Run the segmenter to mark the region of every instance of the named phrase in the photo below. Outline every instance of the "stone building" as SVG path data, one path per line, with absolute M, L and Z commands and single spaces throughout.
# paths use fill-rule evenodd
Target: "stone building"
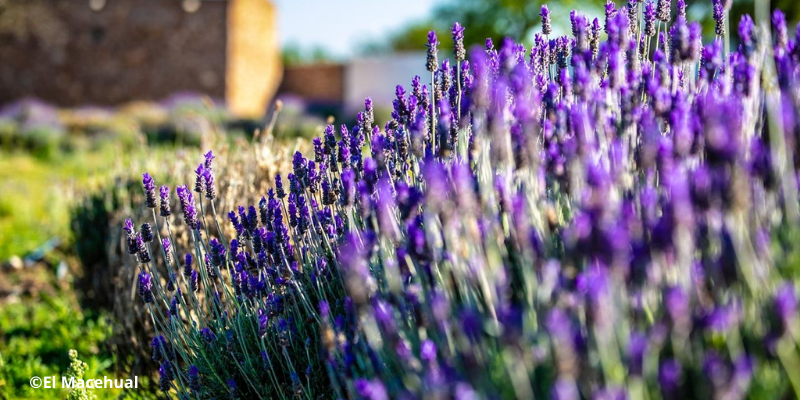
M 233 113 L 242 116 L 261 116 L 280 83 L 282 73 L 275 7 L 269 0 L 0 0 L 0 105 L 25 97 L 34 97 L 64 107 L 87 104 L 114 105 L 133 100 L 159 100 L 179 92 L 203 93 L 216 100 L 223 100 Z

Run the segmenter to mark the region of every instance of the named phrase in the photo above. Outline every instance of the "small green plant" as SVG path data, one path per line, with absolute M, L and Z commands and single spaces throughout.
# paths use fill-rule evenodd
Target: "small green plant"
M 69 351 L 70 366 L 65 376 L 68 378 L 73 378 L 76 380 L 82 380 L 88 367 L 86 363 L 82 361 L 78 358 L 78 352 L 71 348 Z M 72 388 L 67 398 L 70 400 L 93 400 L 97 398 L 93 391 L 86 388 Z

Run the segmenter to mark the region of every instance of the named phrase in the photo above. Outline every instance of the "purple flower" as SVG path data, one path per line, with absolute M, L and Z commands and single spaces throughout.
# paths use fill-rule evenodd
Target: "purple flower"
M 427 53 L 427 57 L 426 66 L 427 70 L 431 72 L 435 72 L 438 68 L 438 48 L 437 50 L 438 42 L 435 30 L 428 33 Z
M 677 64 L 680 64 L 690 59 L 689 54 L 689 48 L 690 42 L 689 38 L 690 32 L 685 19 L 679 18 L 672 26 L 670 29 L 670 36 L 671 44 L 670 48 L 671 52 L 671 61 Z
M 184 218 L 185 223 L 192 229 L 199 229 L 197 214 L 194 203 L 194 199 L 192 194 L 185 185 L 177 186 L 176 190 L 180 205 Z
M 355 202 L 356 189 L 355 184 L 355 176 L 354 172 L 350 169 L 343 170 L 341 179 L 342 187 L 342 195 L 343 205 L 350 206 L 354 204 Z
M 294 154 L 292 162 L 293 166 L 293 170 L 295 179 L 300 183 L 305 183 L 307 176 L 307 161 L 298 150 Z
M 361 125 L 362 131 L 368 131 L 371 129 L 374 122 L 374 113 L 373 102 L 371 98 L 367 97 L 364 101 L 365 108 L 363 114 L 363 122 Z
M 190 276 L 190 289 L 191 291 L 196 293 L 199 289 L 198 274 L 196 270 L 192 270 Z
M 226 250 L 224 245 L 220 241 L 215 238 L 212 238 L 209 243 L 210 249 L 211 258 L 210 259 L 212 264 L 216 267 L 220 267 L 224 265 L 226 261 Z
M 312 142 L 314 150 L 314 158 L 315 162 L 319 163 L 323 162 L 325 156 L 322 142 L 322 138 L 317 137 L 312 140 Z
M 409 106 L 404 87 L 401 85 L 397 85 L 395 89 L 395 95 L 396 99 L 393 102 L 393 112 L 402 124 L 409 119 L 412 110 L 409 107 Z M 353 147 L 349 150 L 353 153 Z
M 141 234 L 137 234 L 135 238 L 137 242 L 136 248 L 140 249 L 137 254 L 137 258 L 140 263 L 144 264 L 149 263 L 151 259 L 148 247 L 146 246 Z
M 296 197 L 294 193 L 289 195 L 288 202 L 289 225 L 292 227 L 297 227 L 298 223 L 298 216 L 296 202 Z
M 629 0 L 627 6 L 626 5 L 627 10 L 627 14 L 629 22 L 629 30 L 631 35 L 636 35 L 639 22 L 639 11 L 638 0 Z
M 539 14 L 542 18 L 542 33 L 545 35 L 549 35 L 552 31 L 550 12 L 547 5 L 542 5 L 540 14 Z
M 279 199 L 283 199 L 286 195 L 282 182 L 281 177 L 279 174 L 275 176 L 275 188 L 276 194 Z
M 165 253 L 166 261 L 167 264 L 170 265 L 173 263 L 173 256 L 171 250 L 171 243 L 169 239 L 170 238 L 162 238 L 161 240 L 161 244 L 163 249 Z
M 390 398 L 383 383 L 376 379 L 372 381 L 360 378 L 355 380 L 354 387 L 360 397 L 366 400 L 387 400 Z
M 143 176 L 142 182 L 145 194 L 145 203 L 146 207 L 151 208 L 156 208 L 157 206 L 156 202 L 155 187 L 154 181 L 152 177 L 148 173 L 144 173 Z
M 234 378 L 230 378 L 226 380 L 226 383 L 228 387 L 229 397 L 232 399 L 238 399 L 239 397 L 239 393 L 237 384 L 235 379 Z
M 712 0 L 713 18 L 715 22 L 715 33 L 719 36 L 724 36 L 726 27 L 724 15 L 725 11 L 723 7 L 722 0 Z
M 605 17 L 604 26 L 604 31 L 611 36 L 611 32 L 613 28 L 613 21 L 617 14 L 616 5 L 611 1 L 607 1 L 605 5 L 604 12 Z M 659 7 L 661 2 L 666 1 L 668 2 L 670 0 L 660 0 Z
M 143 242 L 138 232 L 133 231 L 133 232 L 127 234 L 126 237 L 127 250 L 129 254 L 134 255 L 139 253 L 142 249 L 141 247 Z M 126 222 L 130 222 L 129 218 Z M 123 229 L 127 229 L 127 227 Z
M 774 9 L 772 16 L 772 23 L 774 27 L 776 34 L 776 48 L 784 50 L 786 49 L 789 41 L 788 36 L 788 30 L 785 16 L 783 12 L 779 9 Z
M 206 327 L 205 327 L 201 330 L 200 334 L 206 342 L 210 344 L 216 340 L 216 335 L 212 332 L 210 328 Z
M 668 359 L 661 363 L 658 373 L 658 380 L 663 390 L 668 393 L 672 393 L 679 388 L 682 380 L 682 375 L 683 375 L 681 366 L 675 359 Z
M 187 372 L 188 378 L 188 384 L 190 389 L 194 394 L 199 394 L 201 390 L 201 379 L 199 371 L 196 365 L 192 364 L 189 368 Z
M 189 253 L 185 254 L 184 263 L 183 275 L 188 279 L 191 275 L 193 259 L 192 255 Z
M 162 335 L 158 335 L 153 338 L 151 342 L 152 352 L 152 360 L 158 362 L 167 361 L 175 359 L 175 354 L 166 338 Z
M 738 31 L 741 42 L 743 47 L 744 53 L 747 56 L 748 60 L 753 53 L 755 45 L 754 37 L 755 29 L 755 25 L 752 19 L 748 14 L 743 14 L 741 18 L 740 22 L 738 26 Z
M 311 223 L 311 219 L 309 209 L 307 205 L 305 196 L 302 195 L 298 196 L 297 207 L 299 208 L 298 223 L 297 227 L 298 229 L 298 234 L 302 236 L 309 228 Z
M 667 22 L 670 20 L 671 10 L 671 0 L 658 0 L 657 15 L 657 19 L 663 22 Z
M 152 288 L 152 284 L 150 275 L 147 272 L 141 271 L 138 277 L 137 284 L 137 290 L 138 294 L 142 299 L 146 303 L 151 303 L 153 300 Z
M 135 234 L 134 225 L 131 219 L 130 218 L 126 218 L 123 225 L 123 230 L 129 235 L 133 235 Z
M 687 18 L 687 13 L 686 15 L 687 7 L 685 0 L 677 0 L 677 14 L 678 18 Z
M 322 317 L 327 318 L 330 314 L 330 308 L 327 302 L 323 300 L 324 301 L 320 301 L 319 306 L 319 312 Z
M 171 300 L 168 312 L 171 317 L 177 317 L 179 314 L 178 305 L 179 307 L 179 301 L 178 297 L 180 294 L 179 292 L 178 295 L 173 296 Z M 170 278 L 168 282 L 168 286 L 167 290 L 171 292 L 175 291 L 177 288 L 176 278 L 175 274 L 171 273 Z
M 153 231 L 150 224 L 148 223 L 143 223 L 140 228 L 140 236 L 143 241 L 147 243 L 151 243 L 153 240 Z
M 169 194 L 170 190 L 167 185 L 162 185 L 159 190 L 160 198 L 160 216 L 167 217 L 171 215 L 170 200 Z
M 205 187 L 204 182 L 204 178 L 203 176 L 205 168 L 203 163 L 198 165 L 195 171 L 195 180 L 194 191 L 198 193 L 202 193 Z
M 426 340 L 421 344 L 420 353 L 420 357 L 423 361 L 427 363 L 431 363 L 435 362 L 437 358 L 437 354 L 436 345 L 430 340 Z
M 554 400 L 580 400 L 580 394 L 574 380 L 567 378 L 561 378 L 556 381 L 551 390 L 551 395 Z
M 794 287 L 791 283 L 785 283 L 776 290 L 773 300 L 773 311 L 776 318 L 775 325 L 773 329 L 775 336 L 780 336 L 790 328 L 797 317 L 797 299 Z
M 164 361 L 159 368 L 159 387 L 161 391 L 167 392 L 171 389 L 172 381 L 174 380 L 174 376 L 171 363 L 168 361 Z
M 642 376 L 644 365 L 644 360 L 648 347 L 647 337 L 643 334 L 635 332 L 630 335 L 628 346 L 628 374 L 635 376 Z
M 656 5 L 654 0 L 649 0 L 645 2 L 644 17 L 644 35 L 651 37 L 655 35 L 656 31 L 655 23 L 656 19 Z
M 322 194 L 322 204 L 328 206 L 333 204 L 337 201 L 333 190 L 328 180 L 323 180 L 321 184 Z
M 672 287 L 665 290 L 664 298 L 665 308 L 670 321 L 674 324 L 676 328 L 682 331 L 681 333 L 687 333 L 689 318 L 691 314 L 689 299 L 688 297 L 680 287 Z
M 465 60 L 466 56 L 466 51 L 464 45 L 464 27 L 457 22 L 455 22 L 452 28 L 453 49 L 455 60 L 458 62 Z
M 204 159 L 205 157 L 204 164 L 204 169 L 208 170 L 212 170 L 212 161 L 216 158 L 213 154 L 211 150 L 208 151 L 208 152 L 204 154 Z
M 216 194 L 213 171 L 209 168 L 205 168 L 202 173 L 205 186 L 205 195 L 207 199 L 212 200 L 216 199 Z
M 441 68 L 438 73 L 440 77 L 440 86 L 442 93 L 448 93 L 451 87 L 452 81 L 452 70 L 449 59 L 444 59 L 441 64 Z

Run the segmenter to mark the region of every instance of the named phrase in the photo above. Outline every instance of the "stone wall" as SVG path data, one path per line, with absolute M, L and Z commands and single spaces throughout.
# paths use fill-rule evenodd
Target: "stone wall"
M 0 105 L 25 97 L 36 97 L 63 107 L 87 104 L 112 105 L 134 100 L 158 100 L 179 92 L 193 92 L 206 94 L 215 99 L 226 100 L 238 111 L 253 115 L 263 112 L 280 79 L 280 53 L 275 24 L 275 7 L 267 0 L 198 1 L 164 0 L 0 0 Z M 250 18 L 242 17 L 243 10 Z
M 269 0 L 229 0 L 228 17 L 229 28 L 228 30 L 227 97 L 228 106 L 235 114 L 245 116 L 261 116 L 268 107 L 267 102 L 272 99 L 280 82 L 282 71 L 279 39 L 277 33 L 277 19 L 275 7 Z
M 344 98 L 344 74 L 345 66 L 341 64 L 315 64 L 286 67 L 279 90 L 280 94 L 291 94 L 300 97 L 309 104 L 332 105 L 342 105 Z

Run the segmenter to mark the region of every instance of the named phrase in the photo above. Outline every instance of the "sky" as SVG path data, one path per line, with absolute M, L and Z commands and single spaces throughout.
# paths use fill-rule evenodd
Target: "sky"
M 356 54 L 359 45 L 385 37 L 387 33 L 395 31 L 408 23 L 424 19 L 441 0 L 274 0 L 278 8 L 279 32 L 282 44 L 293 43 L 298 45 L 303 49 L 311 49 L 317 46 L 322 47 L 333 56 L 342 58 Z

